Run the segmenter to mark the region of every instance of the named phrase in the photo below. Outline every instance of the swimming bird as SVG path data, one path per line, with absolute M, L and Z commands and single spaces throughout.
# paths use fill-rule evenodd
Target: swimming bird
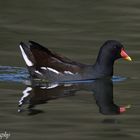
M 127 60 L 131 61 L 131 59 L 126 52 L 123 45 L 118 41 L 114 40 L 107 40 L 101 47 L 98 54 L 95 64 L 92 65 L 80 63 L 72 60 L 68 58 L 51 51 L 47 48 L 33 41 L 29 41 L 28 45 L 22 42 L 19 45 L 22 55 L 29 71 L 30 75 L 32 79 L 38 79 L 45 80 L 48 82 L 61 82 L 74 81 L 85 80 L 98 79 L 106 77 L 112 77 L 113 75 L 113 67 L 115 60 L 120 59 L 118 58 L 123 58 Z

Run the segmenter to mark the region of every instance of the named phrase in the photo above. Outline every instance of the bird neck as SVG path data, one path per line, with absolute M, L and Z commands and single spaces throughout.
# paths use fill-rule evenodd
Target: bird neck
M 100 75 L 104 77 L 111 76 L 113 76 L 113 69 L 114 61 L 107 61 L 106 59 L 102 60 L 98 60 L 97 58 L 96 64 L 95 62 L 94 68 L 99 74 Z

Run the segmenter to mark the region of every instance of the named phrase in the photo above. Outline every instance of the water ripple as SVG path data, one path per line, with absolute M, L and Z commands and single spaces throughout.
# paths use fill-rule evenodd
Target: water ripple
M 28 72 L 26 68 L 18 67 L 4 66 L 0 66 L 0 81 L 4 81 L 8 82 L 12 81 L 13 82 L 23 82 L 28 79 L 29 74 L 28 73 Z
M 17 82 L 26 83 L 25 81 L 29 80 L 29 74 L 26 68 L 20 67 L 4 66 L 0 66 L 0 81 L 3 82 Z M 113 76 L 112 80 L 114 81 L 112 82 L 120 82 L 125 80 L 128 78 L 121 76 Z M 95 80 L 86 80 L 82 81 L 76 81 L 76 83 L 87 82 L 92 82 Z M 75 81 L 70 81 L 67 83 L 75 83 Z

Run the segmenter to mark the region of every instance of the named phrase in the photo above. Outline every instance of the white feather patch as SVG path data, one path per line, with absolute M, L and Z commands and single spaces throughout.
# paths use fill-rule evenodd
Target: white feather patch
M 20 47 L 22 55 L 28 67 L 29 66 L 33 66 L 33 64 L 29 59 L 23 49 L 21 45 L 18 47 Z
M 71 75 L 75 74 L 69 71 L 64 71 L 65 74 L 73 74 Z
M 36 73 L 42 75 L 42 73 L 37 70 L 35 70 Z
M 45 67 L 41 67 L 41 69 L 46 70 L 48 69 Z
M 47 69 L 57 74 L 61 73 L 56 70 L 52 68 L 48 67 Z

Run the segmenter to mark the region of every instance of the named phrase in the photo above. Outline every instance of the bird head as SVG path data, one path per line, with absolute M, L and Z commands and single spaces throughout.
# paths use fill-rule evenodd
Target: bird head
M 101 62 L 108 63 L 106 64 L 111 63 L 120 58 L 124 58 L 125 60 L 132 61 L 132 59 L 128 55 L 125 50 L 123 45 L 118 41 L 113 40 L 110 40 L 106 41 L 100 49 L 99 53 L 98 58 L 97 60 Z

